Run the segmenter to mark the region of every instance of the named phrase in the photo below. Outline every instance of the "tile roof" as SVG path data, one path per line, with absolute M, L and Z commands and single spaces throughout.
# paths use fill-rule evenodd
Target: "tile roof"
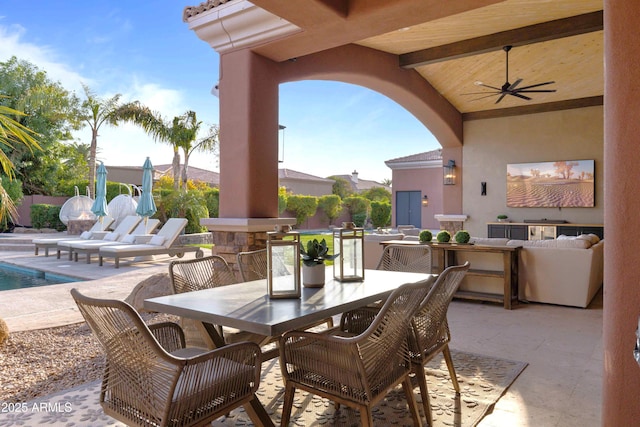
M 196 6 L 188 6 L 184 8 L 183 13 L 183 21 L 186 22 L 188 18 L 190 18 L 199 14 L 207 11 L 223 4 L 234 0 L 208 0 L 203 2 Z
M 385 161 L 385 165 L 386 164 L 413 162 L 420 162 L 427 161 L 442 160 L 442 150 L 440 149 L 430 151 L 397 158 Z
M 192 180 L 196 180 L 204 182 L 214 186 L 219 186 L 220 182 L 220 174 L 216 172 L 199 168 L 192 166 L 188 166 L 187 177 Z M 162 165 L 154 165 L 154 168 L 157 174 L 163 175 L 172 174 L 172 164 L 164 164 Z M 183 167 L 182 163 L 180 167 Z
M 328 182 L 335 182 L 331 179 L 323 178 L 304 173 L 289 169 L 284 168 L 278 170 L 278 175 L 279 179 L 294 179 L 311 181 Z

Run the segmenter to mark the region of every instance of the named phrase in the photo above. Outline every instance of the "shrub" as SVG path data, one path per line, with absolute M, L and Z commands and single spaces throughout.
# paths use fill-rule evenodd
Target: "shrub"
M 392 207 L 388 202 L 384 201 L 371 201 L 371 219 L 373 227 L 382 227 L 386 226 L 390 224 Z
M 460 230 L 455 234 L 454 239 L 457 243 L 464 244 L 468 243 L 470 239 L 470 234 L 465 230 Z
M 341 198 L 337 195 L 334 194 L 330 195 L 324 195 L 318 198 L 318 207 L 324 212 L 328 219 L 330 224 L 341 214 L 342 210 L 342 205 Z
M 445 243 L 450 241 L 451 239 L 451 235 L 448 231 L 444 230 L 441 230 L 436 236 L 436 240 L 441 243 Z
M 318 199 L 314 196 L 294 195 L 290 195 L 287 199 L 287 210 L 295 214 L 296 218 L 296 225 L 301 225 L 308 218 L 314 215 L 317 209 L 318 203 Z
M 203 191 L 206 204 L 209 214 L 209 218 L 219 218 L 219 188 L 210 188 Z
M 433 236 L 431 231 L 429 230 L 422 230 L 419 234 L 419 241 L 422 242 L 429 242 L 432 240 Z
M 61 231 L 67 227 L 60 221 L 59 215 L 61 206 L 46 204 L 32 204 L 30 210 L 31 225 L 36 229 L 49 228 Z
M 365 213 L 359 213 L 357 214 L 353 214 L 352 217 L 354 223 L 356 227 L 364 227 L 367 218 L 367 214 Z

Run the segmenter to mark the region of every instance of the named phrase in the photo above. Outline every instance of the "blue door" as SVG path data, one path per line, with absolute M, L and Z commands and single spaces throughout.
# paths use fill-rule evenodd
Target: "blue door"
M 421 191 L 396 191 L 396 226 L 401 225 L 412 225 L 417 228 L 421 228 Z

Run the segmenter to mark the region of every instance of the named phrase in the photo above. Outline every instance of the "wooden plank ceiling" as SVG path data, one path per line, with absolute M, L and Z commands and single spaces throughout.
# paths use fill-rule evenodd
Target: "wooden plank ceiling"
M 350 43 L 354 43 L 398 56 L 398 66 L 414 69 L 462 113 L 464 119 L 509 115 L 602 104 L 604 87 L 603 52 L 603 0 L 393 0 L 273 0 L 251 0 L 254 4 L 300 27 L 301 31 L 291 36 L 270 41 L 254 48 L 257 53 L 278 62 Z M 551 93 L 531 93 L 529 101 L 508 95 L 496 104 L 499 95 L 481 98 L 485 89 L 473 83 L 480 82 L 500 89 L 506 81 L 506 69 L 504 45 L 514 45 L 509 54 L 509 83 L 521 78 L 523 86 L 551 81 L 556 82 L 542 88 L 557 90 Z

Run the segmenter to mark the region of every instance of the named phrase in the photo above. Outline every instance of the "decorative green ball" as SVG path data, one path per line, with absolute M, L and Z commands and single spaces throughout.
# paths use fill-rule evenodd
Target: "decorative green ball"
M 432 240 L 433 236 L 430 230 L 422 230 L 419 234 L 419 241 L 422 242 L 429 242 Z
M 470 234 L 465 230 L 460 230 L 455 234 L 454 239 L 457 243 L 464 244 L 468 243 L 470 239 Z
M 445 230 L 441 230 L 436 236 L 436 240 L 441 243 L 446 243 L 450 241 L 451 240 L 451 236 L 449 232 Z

